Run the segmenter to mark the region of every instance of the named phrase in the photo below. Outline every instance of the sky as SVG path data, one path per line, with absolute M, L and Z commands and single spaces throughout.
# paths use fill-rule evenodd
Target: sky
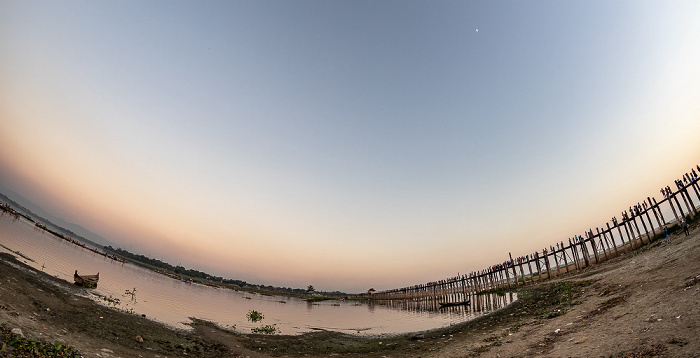
M 1 1 L 0 12 L 0 185 L 36 203 L 55 216 L 79 224 L 130 251 L 226 277 L 260 284 L 353 292 L 409 286 L 479 270 L 513 256 L 528 254 L 599 225 L 667 185 L 700 163 L 700 1 L 140 1 Z

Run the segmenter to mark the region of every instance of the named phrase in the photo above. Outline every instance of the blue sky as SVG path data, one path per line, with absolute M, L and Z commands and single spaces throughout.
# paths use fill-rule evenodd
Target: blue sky
M 500 1 L 359 1 L 63 2 L 5 1 L 0 4 L 0 140 L 11 149 L 0 152 L 0 178 L 4 186 L 30 198 L 58 216 L 77 222 L 131 250 L 234 278 L 275 285 L 351 291 L 412 285 L 478 269 L 507 259 L 507 253 L 526 254 L 601 224 L 628 206 L 650 196 L 700 162 L 700 41 L 700 25 L 696 20 L 700 4 L 690 1 Z

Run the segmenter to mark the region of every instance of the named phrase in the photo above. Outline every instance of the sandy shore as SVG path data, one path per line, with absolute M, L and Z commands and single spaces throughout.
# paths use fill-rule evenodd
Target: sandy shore
M 110 309 L 78 295 L 80 288 L 27 267 L 4 253 L 0 267 L 0 321 L 7 329 L 20 328 L 25 336 L 35 340 L 73 346 L 85 357 L 163 357 L 184 356 L 207 357 L 318 357 L 341 356 L 372 357 L 648 357 L 695 357 L 700 355 L 700 257 L 700 231 L 695 224 L 689 237 L 675 233 L 670 244 L 658 241 L 620 257 L 573 274 L 521 289 L 521 299 L 506 309 L 474 321 L 441 330 L 380 340 L 354 337 L 330 332 L 319 332 L 298 336 L 241 335 L 219 329 L 205 322 L 194 322 L 192 332 L 178 331 L 142 317 Z M 0 356 L 13 356 L 11 352 L 0 352 Z

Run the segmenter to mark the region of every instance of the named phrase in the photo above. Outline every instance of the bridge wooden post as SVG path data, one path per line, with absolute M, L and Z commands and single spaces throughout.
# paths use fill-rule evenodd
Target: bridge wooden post
M 596 228 L 597 234 L 598 238 L 599 237 L 601 249 L 602 249 L 606 260 L 609 260 L 607 252 L 609 251 L 610 251 L 610 247 L 608 241 L 606 236 L 605 238 L 604 232 L 604 230 L 602 235 L 599 227 Z M 607 251 L 606 250 L 606 245 L 607 247 Z
M 571 238 L 569 238 L 569 244 L 568 248 L 571 252 L 571 256 L 573 264 L 576 266 L 576 270 L 580 270 L 580 264 L 577 255 L 575 246 L 576 244 L 575 239 L 574 239 L 573 243 Z
M 652 198 L 652 199 L 660 217 L 664 227 L 666 225 L 666 221 L 664 217 L 663 218 L 663 214 L 659 204 L 656 202 L 655 198 Z
M 597 263 L 599 263 L 599 256 L 598 249 L 597 249 L 594 236 L 592 232 L 592 229 L 589 228 L 589 232 L 586 233 L 587 237 L 588 235 L 588 240 L 585 241 L 590 241 L 593 251 L 596 264 Z
M 644 220 L 644 216 L 642 210 L 638 204 L 638 208 L 636 216 L 638 216 L 639 217 L 645 231 L 645 235 L 646 235 L 648 239 L 648 243 L 652 242 L 651 241 L 651 237 L 647 228 Z M 643 239 L 642 242 L 643 243 L 644 243 Z
M 517 288 L 518 285 L 518 279 L 514 261 L 513 261 L 511 253 L 509 252 L 510 265 L 513 271 L 514 283 Z
M 622 225 L 625 229 L 625 232 L 628 238 L 629 250 L 631 251 L 632 247 L 633 249 L 632 239 L 628 225 L 627 218 L 624 212 L 622 214 Z M 623 243 L 624 245 L 624 241 L 623 239 Z
M 640 246 L 644 243 L 642 237 L 642 235 L 636 222 L 636 217 L 635 215 L 631 215 L 631 222 L 633 225 L 634 229 L 636 229 L 640 242 Z
M 689 176 L 689 180 L 691 184 L 691 186 L 695 192 L 698 199 L 699 201 L 700 199 L 700 192 L 698 191 L 699 189 L 697 181 L 694 177 L 690 177 L 690 174 Z
M 687 186 L 683 188 L 683 192 L 684 192 L 692 209 L 693 210 L 689 209 L 693 214 L 690 215 L 694 216 L 697 215 L 697 210 L 687 189 Z
M 670 194 L 667 194 L 666 200 L 667 200 L 671 208 L 675 218 L 676 222 L 680 222 L 680 219 L 677 213 L 673 204 L 673 201 Z
M 477 293 L 480 293 L 484 291 L 484 288 L 482 278 L 483 271 L 481 272 L 476 272 L 475 275 L 475 282 L 477 286 Z
M 479 284 L 479 293 L 481 293 L 487 290 L 485 278 L 485 274 L 483 270 L 482 270 L 477 277 Z
M 523 259 L 519 257 L 517 260 L 518 261 L 518 265 L 520 270 L 521 276 L 523 280 L 523 285 L 526 285 L 525 276 L 523 266 Z
M 569 266 L 563 241 L 560 241 L 560 245 L 562 256 L 563 254 L 564 265 L 567 273 L 569 273 Z M 573 262 L 573 259 L 572 260 Z
M 453 284 L 452 279 L 448 279 L 445 284 L 445 298 L 446 302 L 451 302 L 451 301 L 453 297 Z
M 680 193 L 681 196 L 688 210 L 688 214 L 692 217 L 693 217 L 693 211 L 690 206 L 687 200 L 686 201 L 686 196 L 687 192 L 685 191 L 685 187 L 683 186 L 682 181 L 678 183 L 677 182 L 678 192 L 676 193 Z
M 611 238 L 611 242 L 612 242 L 615 254 L 615 256 L 619 256 L 618 249 L 618 248 L 615 242 L 613 233 L 610 227 L 609 223 L 606 222 L 607 229 L 610 234 Z M 621 233 L 620 234 L 621 236 Z
M 507 264 L 504 264 L 502 270 L 504 271 L 505 275 L 507 288 L 510 288 L 511 286 L 511 282 L 510 275 Z
M 530 276 L 532 284 L 533 282 L 534 284 L 534 273 L 531 266 L 531 258 L 530 256 L 526 256 L 526 258 L 528 266 Z
M 583 267 L 589 267 L 590 265 L 589 255 L 587 247 L 585 242 L 586 240 L 582 238 L 584 237 L 579 236 L 579 247 L 581 251 L 581 255 L 583 258 L 585 266 Z
M 634 232 L 634 228 L 632 222 L 632 220 L 628 218 L 626 222 L 628 227 L 629 227 L 629 232 L 632 236 L 631 235 L 631 240 L 630 242 L 632 243 L 631 248 L 633 248 L 636 246 L 637 238 Z
M 574 242 L 572 246 L 571 244 L 572 249 L 572 253 L 573 252 L 577 262 L 577 269 L 580 270 L 586 267 L 585 264 L 586 263 L 584 259 L 583 253 L 584 252 L 580 251 L 581 246 L 580 241 L 581 241 L 580 237 L 575 235 L 574 238 Z
M 538 252 L 535 252 L 533 255 L 535 259 L 535 263 L 537 268 L 538 274 L 538 281 L 542 281 L 542 273 L 541 266 L 539 260 L 539 256 Z
M 657 236 L 655 230 L 653 226 L 654 226 L 649 214 L 649 210 L 647 207 L 644 212 L 650 224 L 650 228 L 652 233 L 652 237 L 650 238 L 650 242 L 652 241 L 653 237 Z M 642 220 L 643 222 L 643 219 Z M 647 233 L 648 235 L 648 232 Z
M 543 249 L 543 257 L 545 265 L 547 269 L 547 275 L 548 279 L 552 279 L 551 272 L 548 256 L 548 251 L 547 249 Z
M 694 176 L 688 175 L 689 177 L 690 184 L 693 188 L 699 200 L 700 200 L 700 194 L 699 189 L 700 191 L 700 186 L 698 186 L 698 181 Z
M 649 204 L 650 209 L 651 208 L 656 220 L 658 225 L 659 225 L 659 230 L 662 231 L 663 231 L 663 226 L 660 219 L 658 214 L 657 213 L 657 208 L 652 202 L 651 198 L 649 197 L 648 196 L 647 200 Z
M 678 192 L 675 193 L 674 192 L 672 196 L 676 203 L 680 212 L 681 217 L 684 218 L 686 216 L 677 198 L 677 196 Z
M 613 223 L 615 228 L 617 228 L 618 232 L 620 237 L 622 250 L 624 251 L 625 241 L 624 242 L 624 237 L 621 230 L 620 226 L 616 217 L 613 217 Z
M 456 284 L 457 282 L 454 278 L 450 280 L 449 285 L 449 291 L 450 301 L 453 302 L 457 302 L 457 288 Z

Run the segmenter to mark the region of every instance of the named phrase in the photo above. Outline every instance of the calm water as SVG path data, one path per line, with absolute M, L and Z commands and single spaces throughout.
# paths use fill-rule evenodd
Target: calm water
M 233 327 L 241 333 L 250 333 L 250 329 L 265 324 L 276 324 L 282 334 L 298 334 L 320 329 L 363 335 L 380 335 L 424 331 L 466 321 L 505 306 L 515 299 L 515 295 L 497 296 L 485 296 L 474 302 L 473 307 L 465 306 L 440 310 L 404 301 L 394 301 L 383 304 L 333 301 L 313 303 L 294 298 L 279 296 L 266 296 L 181 282 L 130 264 L 121 264 L 86 250 L 34 227 L 32 223 L 3 214 L 0 218 L 0 252 L 11 252 L 22 261 L 53 276 L 72 282 L 74 270 L 86 274 L 100 273 L 99 286 L 93 290 L 85 289 L 87 296 L 106 304 L 102 297 L 120 298 L 119 308 L 133 311 L 174 327 L 188 329 L 189 316 L 212 321 L 223 327 Z M 264 320 L 254 324 L 247 321 L 246 314 L 250 310 L 255 310 L 264 314 Z M 135 289 L 135 303 L 124 293 Z

